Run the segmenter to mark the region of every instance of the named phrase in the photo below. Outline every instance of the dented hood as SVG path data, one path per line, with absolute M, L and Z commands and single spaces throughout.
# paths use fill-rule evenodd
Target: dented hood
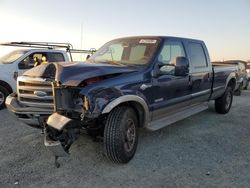
M 47 78 L 54 79 L 61 82 L 62 85 L 74 86 L 78 86 L 81 82 L 87 79 L 96 77 L 101 76 L 116 74 L 126 73 L 135 71 L 134 69 L 124 66 L 119 66 L 107 64 L 103 64 L 99 63 L 97 64 L 93 63 L 73 62 L 60 62 L 62 63 L 57 63 L 41 65 L 30 70 L 24 73 L 25 76 L 38 77 L 42 77 Z

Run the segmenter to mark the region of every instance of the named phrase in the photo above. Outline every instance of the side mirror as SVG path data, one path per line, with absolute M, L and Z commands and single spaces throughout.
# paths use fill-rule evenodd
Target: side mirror
M 189 72 L 189 60 L 185 57 L 176 57 L 175 68 L 175 76 L 187 76 Z

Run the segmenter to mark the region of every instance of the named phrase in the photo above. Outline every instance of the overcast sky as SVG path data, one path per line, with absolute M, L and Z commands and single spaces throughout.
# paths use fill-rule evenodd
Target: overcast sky
M 122 1 L 116 0 L 88 0 L 90 1 L 80 0 L 63 1 L 57 0 L 0 0 L 0 42 L 17 41 L 40 41 L 63 42 L 69 42 L 73 44 L 75 48 L 82 48 L 87 49 L 93 47 L 98 48 L 104 43 L 114 38 L 126 36 L 139 35 L 162 35 L 187 37 L 201 39 L 206 42 L 212 60 L 233 59 L 237 59 L 250 60 L 250 0 L 143 0 L 126 0 Z M 4 47 L 0 47 L 0 55 L 8 50 Z M 81 41 L 81 32 L 83 40 Z

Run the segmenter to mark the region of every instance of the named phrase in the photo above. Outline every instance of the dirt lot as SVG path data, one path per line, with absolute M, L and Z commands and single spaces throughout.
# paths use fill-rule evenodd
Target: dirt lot
M 43 135 L 39 134 L 39 131 L 31 128 L 19 122 L 9 114 L 7 110 L 0 110 L 0 187 L 102 187 L 250 187 L 250 90 L 242 92 L 242 96 L 234 98 L 233 106 L 229 114 L 225 115 L 220 115 L 215 113 L 213 108 L 174 124 L 162 130 L 152 133 L 142 130 L 140 134 L 138 150 L 134 158 L 129 164 L 123 165 L 116 165 L 111 163 L 104 157 L 103 152 L 102 143 L 93 142 L 87 135 L 84 135 L 72 146 L 70 158 L 60 158 L 61 167 L 58 169 L 53 166 L 54 159 L 50 152 L 43 146 Z

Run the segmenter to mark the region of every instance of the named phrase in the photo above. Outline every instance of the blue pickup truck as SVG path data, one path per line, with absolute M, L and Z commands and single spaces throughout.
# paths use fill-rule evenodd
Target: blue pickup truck
M 32 119 L 30 125 L 45 128 L 45 145 L 52 150 L 57 157 L 67 155 L 71 145 L 78 137 L 82 129 L 89 134 L 103 139 L 105 153 L 110 160 L 116 163 L 127 163 L 132 159 L 136 151 L 138 140 L 138 128 L 143 128 L 154 131 L 207 109 L 209 101 L 215 100 L 215 111 L 221 114 L 225 114 L 230 110 L 233 99 L 233 91 L 236 85 L 235 71 L 234 67 L 226 66 L 212 66 L 207 49 L 203 41 L 183 38 L 159 36 L 147 36 L 145 37 L 132 37 L 115 39 L 105 44 L 85 62 L 59 63 L 38 66 L 26 72 L 23 76 L 18 78 L 18 93 L 11 94 L 6 100 L 6 105 L 9 110 L 16 114 L 19 119 Z

